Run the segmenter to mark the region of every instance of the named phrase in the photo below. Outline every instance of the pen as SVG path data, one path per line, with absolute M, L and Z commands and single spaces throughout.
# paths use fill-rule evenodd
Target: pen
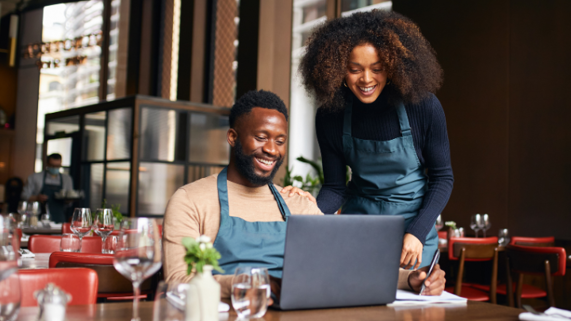
M 425 283 L 424 283 L 430 276 L 433 270 L 435 265 L 438 261 L 440 256 L 440 253 L 438 249 L 437 248 L 432 259 L 429 270 L 428 269 L 426 277 L 424 280 L 422 284 L 421 291 L 420 289 L 419 295 L 423 295 L 422 294 L 425 289 Z

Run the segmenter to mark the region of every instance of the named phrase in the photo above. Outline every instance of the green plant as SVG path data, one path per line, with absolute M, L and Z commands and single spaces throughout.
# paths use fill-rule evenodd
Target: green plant
M 112 204 L 111 207 L 113 214 L 116 220 L 119 224 L 123 221 L 123 216 L 121 212 L 120 211 L 120 204 Z M 108 208 L 106 199 L 104 199 L 102 203 L 101 208 Z
M 187 274 L 190 274 L 194 268 L 197 273 L 202 273 L 204 265 L 211 265 L 213 269 L 222 273 L 225 272 L 218 266 L 218 261 L 221 257 L 220 253 L 214 248 L 208 236 L 202 235 L 196 239 L 189 237 L 184 237 L 182 240 L 182 244 L 186 249 L 186 253 L 184 259 L 188 266 Z
M 457 229 L 456 222 L 452 221 L 447 221 L 444 223 L 446 224 L 444 225 L 449 227 L 453 230 Z
M 299 182 L 301 186 L 300 188 L 313 194 L 313 193 L 318 191 L 324 183 L 324 177 L 322 165 L 321 160 L 317 161 L 313 161 L 300 156 L 296 160 L 310 165 L 316 172 L 318 176 L 311 176 L 310 173 L 307 173 L 305 178 L 299 175 L 293 176 L 293 178 L 291 174 L 293 170 L 293 167 L 287 167 L 285 176 L 282 180 L 283 182 L 283 186 L 289 186 L 293 185 L 295 181 Z M 350 180 L 351 174 L 350 169 L 347 165 L 346 176 L 346 184 Z

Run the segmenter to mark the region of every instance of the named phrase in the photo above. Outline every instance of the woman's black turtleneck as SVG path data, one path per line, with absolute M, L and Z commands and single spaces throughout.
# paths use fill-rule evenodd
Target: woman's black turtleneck
M 428 179 L 428 189 L 418 216 L 409 225 L 405 233 L 411 233 L 424 243 L 427 235 L 433 226 L 438 215 L 444 208 L 451 194 L 453 185 L 453 175 L 450 158 L 449 145 L 444 112 L 439 100 L 432 93 L 428 98 L 417 104 L 407 104 L 405 107 L 411 127 L 415 149 L 422 166 L 427 169 Z M 346 163 L 343 151 L 342 139 L 344 110 L 331 111 L 325 108 L 319 108 L 316 117 L 316 131 L 322 157 L 325 182 L 317 198 L 318 207 L 325 213 L 330 214 L 336 212 L 347 199 L 346 188 Z M 381 141 L 387 141 L 401 136 L 399 123 L 396 108 L 387 102 L 387 97 L 382 93 L 376 101 L 366 105 L 353 96 L 352 127 L 352 136 L 361 139 Z

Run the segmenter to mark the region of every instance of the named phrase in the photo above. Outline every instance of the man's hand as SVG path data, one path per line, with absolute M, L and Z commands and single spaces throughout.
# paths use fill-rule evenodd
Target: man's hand
M 422 295 L 439 295 L 443 292 L 445 285 L 445 272 L 441 270 L 438 264 L 436 264 L 429 278 L 425 281 L 426 276 L 429 266 L 424 267 L 409 274 L 409 278 L 408 280 L 409 284 L 415 292 L 419 292 L 422 286 L 423 280 L 425 284 L 425 288 Z
M 423 245 L 421 241 L 412 234 L 406 233 L 403 240 L 403 244 L 400 263 L 400 267 L 405 269 L 409 269 L 414 266 L 414 269 L 416 269 L 420 266 L 422 259 L 422 255 Z
M 277 299 L 278 301 L 280 300 L 281 288 L 281 283 L 282 279 L 281 278 L 277 278 L 270 275 L 270 285 L 271 291 Z M 268 306 L 274 305 L 273 304 L 274 302 L 273 301 L 270 297 L 268 300 Z
M 292 186 L 288 186 L 283 188 L 280 192 L 285 194 L 289 192 L 289 197 L 290 197 L 296 194 L 306 197 L 310 201 L 314 203 L 315 204 L 317 204 L 315 199 L 312 194 L 297 187 Z

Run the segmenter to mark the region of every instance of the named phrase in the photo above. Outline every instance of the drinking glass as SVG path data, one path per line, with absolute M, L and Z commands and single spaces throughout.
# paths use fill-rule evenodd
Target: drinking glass
M 81 242 L 84 236 L 91 231 L 92 227 L 92 218 L 91 213 L 89 208 L 76 208 L 74 210 L 70 227 L 72 231 L 78 236 Z
M 21 226 L 25 226 L 27 225 L 27 221 L 28 215 L 27 216 L 28 202 L 26 201 L 20 201 L 18 204 L 17 211 L 19 215 L 19 221 L 18 225 Z
M 41 215 L 41 221 L 43 226 L 46 227 L 50 227 L 49 222 L 50 224 L 50 214 L 46 213 Z
M 437 230 L 438 231 L 442 229 L 444 225 L 444 223 L 441 217 L 441 214 L 439 214 L 437 218 L 435 223 L 435 227 Z
M 95 221 L 93 226 L 93 230 L 102 238 L 102 254 L 110 254 L 106 246 L 106 240 L 108 235 L 113 231 L 114 227 L 113 218 L 113 214 L 112 209 L 104 208 L 105 209 L 97 209 L 95 217 Z
M 505 229 L 500 229 L 498 233 L 498 242 L 500 246 L 504 246 L 508 245 L 510 241 L 508 229 L 504 228 Z
M 160 269 L 162 256 L 161 247 L 161 241 L 157 221 L 153 219 L 145 218 L 125 218 L 121 224 L 117 245 L 114 257 L 114 265 L 115 269 L 132 282 L 134 295 L 132 321 L 140 320 L 138 314 L 138 303 L 140 292 L 140 284 Z
M 267 304 L 271 291 L 268 272 L 266 268 L 248 267 L 240 267 L 236 269 L 232 282 L 232 288 L 231 297 L 232 305 L 239 318 L 246 319 L 263 317 L 267 310 Z
M 185 317 L 186 295 L 189 285 L 188 283 L 184 283 L 174 281 L 168 283 L 161 281 L 157 288 L 153 308 L 153 321 L 184 321 Z
M 0 217 L 0 321 L 8 320 L 11 321 L 16 319 L 20 306 L 21 294 L 18 273 L 18 264 L 16 252 L 19 248 L 19 237 L 16 237 L 17 234 L 11 217 Z
M 62 235 L 60 243 L 60 250 L 63 252 L 80 252 L 81 250 L 82 243 L 80 239 L 77 235 L 69 233 L 66 233 Z
M 478 232 L 480 229 L 482 218 L 480 214 L 476 214 L 471 216 L 470 227 L 471 229 L 475 231 L 475 237 L 478 237 Z
M 486 237 L 486 232 L 490 227 L 491 229 L 491 222 L 490 222 L 488 214 L 484 214 L 482 217 L 480 228 L 481 230 L 482 228 L 484 237 Z

